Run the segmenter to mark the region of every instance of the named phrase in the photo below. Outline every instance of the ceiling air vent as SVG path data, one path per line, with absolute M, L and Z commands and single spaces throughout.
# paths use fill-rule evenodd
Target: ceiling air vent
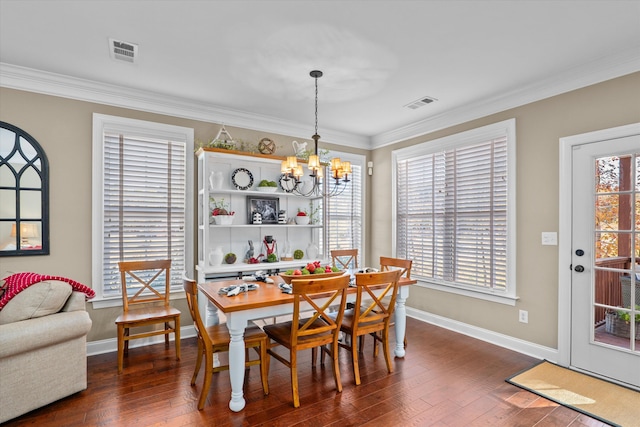
M 404 106 L 407 108 L 412 109 L 417 109 L 428 104 L 433 103 L 431 102 L 437 101 L 437 99 L 430 97 L 423 97 L 419 99 Z
M 132 63 L 134 63 L 137 61 L 138 53 L 138 46 L 137 44 L 121 41 L 110 38 L 109 43 L 110 55 L 112 59 L 120 60 Z

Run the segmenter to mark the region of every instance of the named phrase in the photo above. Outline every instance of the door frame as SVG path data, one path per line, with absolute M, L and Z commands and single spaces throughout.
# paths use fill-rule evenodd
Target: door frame
M 571 345 L 571 300 L 572 272 L 570 268 L 572 257 L 571 251 L 572 233 L 572 155 L 574 146 L 606 140 L 640 134 L 640 122 L 627 125 L 606 129 L 560 138 L 559 169 L 559 208 L 558 273 L 558 363 L 566 367 L 570 367 Z

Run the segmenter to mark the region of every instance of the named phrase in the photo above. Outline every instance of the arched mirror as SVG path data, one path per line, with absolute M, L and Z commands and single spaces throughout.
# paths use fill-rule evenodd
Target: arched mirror
M 47 157 L 38 142 L 26 132 L 10 124 L 0 121 L 0 256 L 49 255 L 49 190 Z

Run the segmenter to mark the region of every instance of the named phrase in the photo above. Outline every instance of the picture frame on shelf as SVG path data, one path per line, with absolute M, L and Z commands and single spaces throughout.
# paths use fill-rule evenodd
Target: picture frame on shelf
M 254 213 L 260 213 L 262 217 L 262 224 L 278 224 L 279 202 L 279 197 L 265 197 L 247 196 L 247 201 L 248 223 L 251 224 Z

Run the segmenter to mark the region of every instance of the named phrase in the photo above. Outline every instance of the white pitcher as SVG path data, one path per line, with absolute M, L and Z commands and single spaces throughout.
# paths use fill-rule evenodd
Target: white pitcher
M 305 150 L 306 150 L 307 142 L 298 143 L 298 142 L 294 140 L 292 143 L 293 148 L 295 153 L 298 157 L 302 155 Z

